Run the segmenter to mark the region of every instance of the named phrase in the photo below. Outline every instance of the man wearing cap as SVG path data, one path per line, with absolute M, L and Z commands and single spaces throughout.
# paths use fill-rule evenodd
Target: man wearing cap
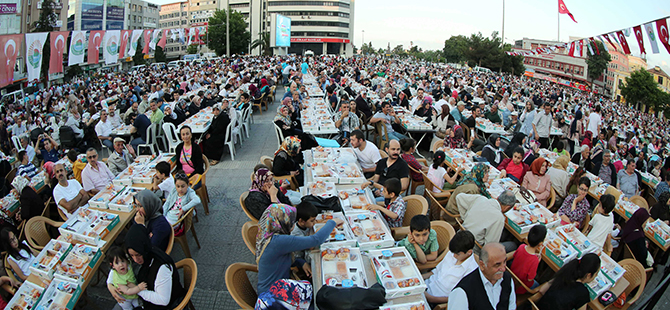
M 514 111 L 510 114 L 510 118 L 509 122 L 505 128 L 505 129 L 508 133 L 513 134 L 520 131 L 521 125 L 518 119 L 518 112 Z
M 136 156 L 133 148 L 127 146 L 124 139 L 117 137 L 113 139 L 114 145 L 114 151 L 110 155 L 107 161 L 107 166 L 114 176 L 118 175 L 118 174 L 124 170 L 131 164 L 132 164 Z
M 489 243 L 494 243 L 499 242 L 504 228 L 505 220 L 504 213 L 514 206 L 517 201 L 513 192 L 509 190 L 505 190 L 497 199 L 487 198 L 480 194 L 470 194 L 462 193 L 456 196 L 456 203 L 463 223 L 462 224 L 465 229 L 473 233 L 478 244 L 483 246 Z M 479 255 L 479 249 L 475 246 L 475 252 Z
M 100 119 L 95 127 L 95 131 L 99 140 L 100 140 L 103 145 L 111 149 L 113 146 L 112 142 L 113 138 L 111 134 L 112 132 L 113 126 L 111 122 L 108 117 L 108 112 L 104 108 L 100 113 Z
M 611 161 L 612 157 L 612 154 L 610 150 L 606 149 L 603 153 L 602 161 L 594 164 L 592 173 L 604 181 L 603 182 L 614 186 L 617 185 L 617 172 L 615 167 Z

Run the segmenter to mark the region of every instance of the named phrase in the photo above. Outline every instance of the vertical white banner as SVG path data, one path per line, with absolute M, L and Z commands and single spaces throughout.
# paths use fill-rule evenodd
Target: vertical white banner
M 106 64 L 112 64 L 117 63 L 119 52 L 119 48 L 120 30 L 107 30 L 105 34 L 104 41 L 103 54 Z
M 130 42 L 130 47 L 128 53 L 128 57 L 133 57 L 135 54 L 137 49 L 138 43 L 139 38 L 142 36 L 143 30 L 139 29 L 134 29 L 136 30 L 133 30 Z
M 155 50 L 156 48 L 157 43 L 159 40 L 159 35 L 161 31 L 161 29 L 154 29 L 153 33 L 152 34 L 152 38 L 149 44 L 149 45 L 152 50 Z
M 68 66 L 73 66 L 73 65 L 82 63 L 84 60 L 84 56 L 86 48 L 86 31 L 72 31 L 70 44 L 68 56 Z
M 26 33 L 25 40 L 26 38 L 26 63 L 28 74 L 28 80 L 32 81 L 36 79 L 39 80 L 42 63 L 43 51 L 44 46 L 48 33 L 44 32 L 45 33 Z

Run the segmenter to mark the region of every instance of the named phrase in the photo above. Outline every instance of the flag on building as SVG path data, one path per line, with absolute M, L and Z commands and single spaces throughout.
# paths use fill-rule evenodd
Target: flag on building
M 105 44 L 104 43 L 103 53 L 106 64 L 112 64 L 117 63 L 119 56 L 119 50 L 120 30 L 107 30 L 105 34 L 104 40 Z
M 69 48 L 68 59 L 68 66 L 72 66 L 78 64 L 83 63 L 84 59 L 84 54 L 86 47 L 85 43 L 86 41 L 86 31 L 72 31 L 70 44 Z
M 646 52 L 644 47 L 642 30 L 640 25 L 633 27 L 634 33 L 640 49 L 640 53 L 643 55 L 647 53 Z
M 132 31 L 132 34 L 130 42 L 130 46 L 128 54 L 129 57 L 133 57 L 136 53 L 138 46 L 138 42 L 141 36 L 142 36 L 143 30 L 137 29 L 136 29 Z
M 670 34 L 668 28 L 667 23 L 665 18 L 662 18 L 656 21 L 656 25 L 658 33 L 658 38 L 661 43 L 667 50 L 670 54 Z
M 126 56 L 126 52 L 128 47 L 128 43 L 132 32 L 131 30 L 121 30 L 121 33 L 119 45 L 119 59 L 127 57 Z
M 66 46 L 66 40 L 69 34 L 69 31 L 64 31 L 60 32 L 50 32 L 50 47 L 51 45 L 49 68 L 49 74 L 59 73 L 63 73 L 63 59 L 64 61 L 63 53 Z
M 569 15 L 574 22 L 577 23 L 574 17 L 570 12 L 565 5 L 563 0 L 558 0 L 558 10 L 560 14 L 565 14 Z
M 617 31 L 616 34 L 618 38 L 620 44 L 625 54 L 629 55 L 631 52 L 624 34 L 623 31 Z
M 88 64 L 97 64 L 99 61 L 99 49 L 102 43 L 103 36 L 105 31 L 91 31 L 89 36 L 88 49 Z
M 163 49 L 165 48 L 167 41 L 168 29 L 164 29 L 163 31 L 162 29 L 162 36 L 160 40 L 157 44 L 159 46 Z
M 48 33 L 46 32 L 40 33 L 25 33 L 26 53 L 26 64 L 28 76 L 28 81 L 39 80 L 42 63 L 43 51 L 44 45 L 46 41 Z
M 157 43 L 159 39 L 160 38 L 158 38 L 161 31 L 160 29 L 154 29 L 152 33 L 152 38 L 149 45 L 152 50 L 155 50 L 156 48 Z
M 659 53 L 656 36 L 654 29 L 653 22 L 649 22 L 651 23 L 644 24 L 645 30 L 647 34 L 650 41 L 650 44 L 652 48 L 652 52 L 655 54 Z
M 151 35 L 152 31 L 148 29 L 146 30 L 144 30 L 143 37 L 143 49 L 142 53 L 144 54 L 148 54 L 150 46 L 151 39 Z
M 14 71 L 16 64 L 16 60 L 23 38 L 23 34 L 16 34 L 14 35 L 4 35 L 0 36 L 0 45 L 3 49 L 0 49 L 0 87 L 3 87 L 12 84 L 14 80 Z

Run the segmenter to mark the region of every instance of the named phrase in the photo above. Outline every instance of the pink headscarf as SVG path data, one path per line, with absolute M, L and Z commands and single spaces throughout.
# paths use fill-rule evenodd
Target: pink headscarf
M 55 177 L 53 169 L 55 165 L 53 162 L 45 162 L 43 165 L 43 169 L 45 170 L 49 177 L 49 178 L 53 178 Z

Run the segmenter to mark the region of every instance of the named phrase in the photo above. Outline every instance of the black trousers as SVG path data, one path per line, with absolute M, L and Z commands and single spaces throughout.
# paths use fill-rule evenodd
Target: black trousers
M 647 250 L 646 246 L 645 239 L 646 238 L 642 237 L 627 243 L 633 255 L 635 256 L 636 260 L 640 262 L 645 268 L 649 267 L 646 260 L 647 258 Z
M 549 149 L 550 145 L 549 140 L 549 138 L 545 138 L 541 137 L 540 139 L 539 137 L 540 147 L 543 148 Z

